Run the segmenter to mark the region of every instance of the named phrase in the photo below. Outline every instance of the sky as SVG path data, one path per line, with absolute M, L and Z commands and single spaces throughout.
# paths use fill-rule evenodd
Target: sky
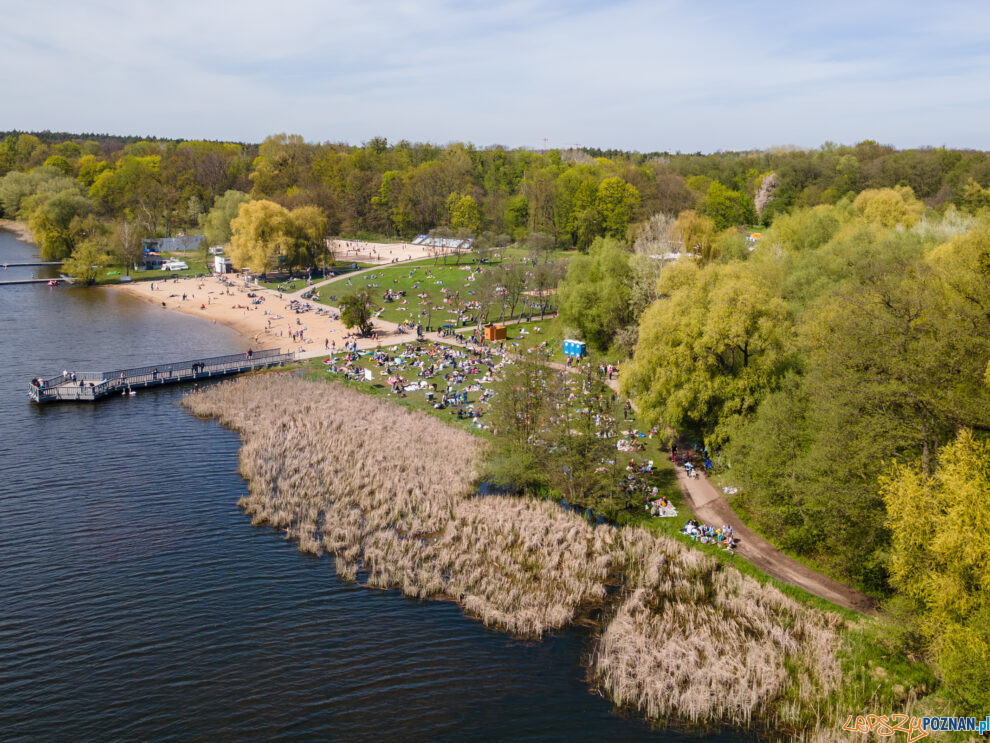
M 534 148 L 575 146 L 678 152 L 761 149 L 787 145 L 815 147 L 827 141 L 849 145 L 867 138 L 899 147 L 942 146 L 990 149 L 990 3 L 943 1 L 778 2 L 529 0 L 364 0 L 237 0 L 85 0 L 0 0 L 0 130 L 53 130 L 257 142 L 278 131 L 303 135 L 308 141 L 361 143 L 371 138 Z

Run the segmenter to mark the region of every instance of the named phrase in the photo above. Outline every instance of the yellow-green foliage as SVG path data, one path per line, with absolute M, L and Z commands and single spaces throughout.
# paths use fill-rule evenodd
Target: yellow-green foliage
M 812 208 L 796 210 L 790 213 L 778 216 L 764 236 L 762 244 L 781 248 L 786 251 L 800 251 L 817 249 L 826 243 L 836 234 L 843 223 L 849 217 L 840 209 L 833 206 L 820 205 Z
M 888 228 L 900 225 L 911 227 L 919 221 L 923 213 L 923 204 L 915 198 L 913 190 L 906 186 L 898 186 L 894 188 L 870 189 L 861 192 L 854 200 L 853 206 L 860 215 L 868 221 Z
M 930 642 L 932 653 L 948 687 L 974 712 L 990 697 L 990 524 L 990 444 L 975 439 L 971 431 L 964 430 L 940 451 L 938 468 L 929 476 L 917 468 L 900 466 L 882 481 L 882 491 L 888 512 L 888 523 L 892 533 L 891 578 L 894 585 L 920 607 L 923 630 Z
M 698 425 L 708 432 L 710 442 L 721 443 L 734 416 L 753 411 L 761 395 L 774 386 L 785 359 L 790 328 L 784 303 L 747 262 L 701 268 L 693 262 L 681 261 L 665 269 L 660 279 L 661 298 L 644 312 L 640 321 L 639 340 L 633 360 L 623 367 L 620 382 L 624 394 L 633 396 L 651 423 L 661 423 L 678 430 Z
M 472 495 L 473 468 L 482 444 L 478 438 L 447 426 L 436 419 L 342 387 L 273 374 L 246 378 L 190 394 L 183 403 L 196 414 L 213 416 L 242 433 L 241 472 L 250 482 L 250 495 L 240 502 L 253 521 L 283 530 L 305 552 L 335 554 L 339 574 L 372 587 L 397 588 L 413 598 L 452 598 L 487 625 L 531 637 L 568 625 L 579 611 L 605 605 L 607 584 L 624 584 L 617 612 L 605 628 L 592 665 L 596 680 L 612 698 L 651 717 L 676 715 L 693 720 L 723 719 L 742 724 L 760 717 L 783 725 L 809 725 L 809 711 L 825 703 L 841 682 L 839 616 L 804 606 L 707 555 L 641 529 L 594 526 L 551 502 L 525 498 Z
M 282 258 L 286 267 L 315 264 L 316 259 L 326 248 L 324 241 L 328 222 L 320 209 L 314 206 L 304 206 L 290 211 L 271 201 L 263 199 L 241 203 L 237 215 L 230 223 L 230 255 L 233 265 L 237 268 L 247 267 L 254 272 L 260 273 L 276 268 Z
M 73 251 L 70 257 L 65 260 L 62 269 L 64 273 L 75 278 L 79 282 L 86 284 L 93 284 L 100 270 L 109 264 L 110 259 L 98 240 L 88 239 L 81 242 Z

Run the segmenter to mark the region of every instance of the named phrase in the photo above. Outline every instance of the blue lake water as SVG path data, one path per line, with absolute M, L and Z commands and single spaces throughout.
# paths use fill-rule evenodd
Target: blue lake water
M 620 714 L 588 687 L 583 663 L 591 644 L 585 632 L 569 631 L 540 642 L 524 642 L 483 628 L 451 603 L 412 601 L 395 592 L 372 591 L 337 580 L 331 560 L 306 557 L 272 530 L 253 528 L 235 504 L 247 489 L 237 472 L 238 436 L 212 422 L 198 420 L 177 407 L 182 388 L 148 391 L 99 403 L 35 406 L 26 397 L 29 378 L 63 370 L 98 370 L 241 351 L 246 345 L 231 331 L 106 290 L 27 286 L 0 288 L 0 741 L 253 741 L 257 740 L 424 741 L 698 741 L 698 736 L 652 729 L 636 718 Z M 35 258 L 35 249 L 0 230 L 0 263 Z M 0 278 L 26 277 L 38 269 L 8 269 Z M 744 740 L 734 733 L 705 737 L 709 741 Z

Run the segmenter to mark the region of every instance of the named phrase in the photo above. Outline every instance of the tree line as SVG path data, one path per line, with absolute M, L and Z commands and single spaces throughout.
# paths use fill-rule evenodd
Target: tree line
M 360 146 L 337 143 L 309 143 L 297 135 L 275 134 L 259 144 L 20 133 L 8 133 L 0 139 L 0 206 L 5 217 L 33 221 L 45 257 L 64 258 L 93 231 L 83 226 L 88 216 L 105 223 L 127 221 L 147 237 L 202 229 L 210 240 L 229 240 L 232 202 L 267 200 L 289 211 L 308 206 L 320 210 L 328 234 L 371 237 L 406 238 L 440 228 L 502 245 L 535 234 L 546 235 L 554 246 L 587 250 L 597 238 L 627 239 L 630 228 L 657 214 L 683 218 L 682 232 L 691 249 L 714 250 L 717 234 L 738 224 L 767 224 L 794 208 L 833 204 L 862 190 L 906 186 L 928 207 L 977 210 L 990 204 L 990 160 L 987 153 L 939 148 L 900 151 L 868 141 L 850 147 L 827 144 L 818 149 L 702 154 L 641 153 L 584 149 L 535 151 L 455 143 L 445 146 L 374 138 Z M 287 247 L 301 261 L 314 260 L 310 252 Z
M 619 383 L 644 418 L 670 438 L 704 446 L 726 482 L 741 488 L 733 506 L 774 543 L 890 602 L 904 626 L 969 710 L 989 694 L 990 625 L 987 473 L 990 469 L 990 157 L 983 152 L 942 148 L 899 150 L 872 142 L 805 150 L 696 154 L 515 150 L 372 140 L 360 146 L 307 142 L 295 135 L 275 135 L 258 144 L 67 138 L 15 133 L 0 139 L 0 206 L 5 217 L 29 221 L 45 258 L 71 257 L 81 267 L 114 258 L 128 264 L 140 251 L 139 237 L 202 229 L 210 243 L 228 243 L 237 263 L 258 270 L 319 265 L 329 235 L 404 237 L 437 230 L 476 237 L 479 249 L 520 241 L 535 251 L 530 269 L 506 264 L 478 289 L 510 305 L 528 278 L 543 300 L 554 292 L 564 326 L 598 350 L 626 358 Z M 584 417 L 576 416 L 560 376 L 521 364 L 503 390 L 504 411 L 492 411 L 511 441 L 538 441 L 524 464 L 503 479 L 565 493 L 573 503 L 598 502 L 610 493 L 610 474 L 588 466 L 605 458 L 590 412 L 609 418 L 605 394 L 587 380 Z M 561 278 L 559 263 L 539 257 L 558 248 L 577 248 Z

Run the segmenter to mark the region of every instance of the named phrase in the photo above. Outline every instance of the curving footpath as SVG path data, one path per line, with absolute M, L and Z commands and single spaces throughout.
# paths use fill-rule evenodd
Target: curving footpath
M 870 615 L 877 614 L 873 600 L 859 591 L 814 570 L 783 553 L 743 523 L 723 496 L 704 475 L 699 474 L 698 479 L 688 477 L 683 468 L 675 467 L 677 477 L 688 506 L 694 516 L 702 522 L 717 525 L 730 525 L 739 541 L 737 553 L 765 573 L 781 581 L 795 586 L 844 608 Z M 415 333 L 396 335 L 397 324 L 375 319 L 376 325 L 389 336 L 376 345 L 405 343 L 417 340 Z M 442 337 L 436 332 L 424 333 L 424 339 L 456 346 L 465 345 L 452 337 Z M 380 270 L 380 266 L 342 275 L 322 282 L 319 286 L 368 271 Z M 555 362 L 545 362 L 550 367 L 564 371 L 573 371 L 565 365 Z M 284 297 L 294 297 L 315 287 L 307 287 Z M 608 380 L 608 385 L 618 392 L 618 380 Z M 525 321 L 517 318 L 501 324 L 508 324 Z M 473 325 L 458 330 L 473 330 Z M 534 320 L 546 319 L 552 316 L 545 316 Z M 310 355 L 323 355 L 315 352 Z
M 367 268 L 346 272 L 303 287 L 304 288 L 290 292 L 283 292 L 283 297 L 290 299 L 297 299 L 307 292 L 318 289 L 326 285 L 364 274 L 429 259 L 417 257 L 401 261 L 397 261 L 392 263 L 384 263 Z M 265 288 L 268 291 L 278 291 Z
M 783 553 L 745 525 L 722 495 L 703 474 L 696 479 L 688 477 L 683 468 L 676 467 L 677 477 L 691 510 L 700 521 L 715 525 L 729 524 L 740 541 L 736 552 L 764 572 L 786 583 L 797 586 L 812 594 L 825 599 L 835 604 L 864 614 L 875 615 L 876 609 L 872 599 L 864 594 L 808 567 Z

